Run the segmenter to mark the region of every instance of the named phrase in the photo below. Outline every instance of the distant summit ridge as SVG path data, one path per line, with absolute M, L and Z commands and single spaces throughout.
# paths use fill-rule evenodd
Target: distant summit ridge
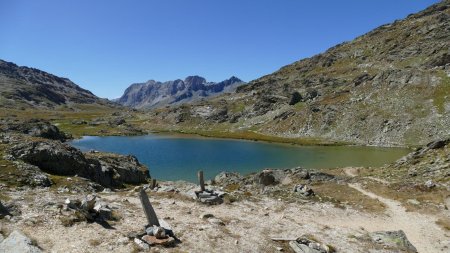
M 115 101 L 121 104 L 136 108 L 155 108 L 173 104 L 180 104 L 199 100 L 205 97 L 215 96 L 227 92 L 232 92 L 239 86 L 245 84 L 242 80 L 234 76 L 220 82 L 208 82 L 205 78 L 195 75 L 186 77 L 184 80 L 178 79 L 171 81 L 161 82 L 153 80 L 150 80 L 144 83 L 135 83 L 128 87 L 120 98 Z

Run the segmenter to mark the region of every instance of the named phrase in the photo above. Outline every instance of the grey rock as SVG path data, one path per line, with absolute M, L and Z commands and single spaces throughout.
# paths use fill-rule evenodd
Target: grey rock
M 312 189 L 305 185 L 299 184 L 301 185 L 296 185 L 294 188 L 294 192 L 300 193 L 301 194 L 305 196 L 314 196 L 314 191 Z
M 223 199 L 216 195 L 215 195 L 208 197 L 204 198 L 200 198 L 198 199 L 202 202 L 201 203 L 212 205 L 218 204 L 222 204 L 223 203 Z
M 79 209 L 81 206 L 81 201 L 77 199 L 71 199 L 67 198 L 65 201 L 65 203 L 69 208 L 74 209 Z
M 0 252 L 15 253 L 40 253 L 42 252 L 37 246 L 33 245 L 32 241 L 22 233 L 18 230 L 14 230 L 9 236 L 0 243 Z
M 81 208 L 86 211 L 90 211 L 94 209 L 96 202 L 96 195 L 92 194 L 85 196 L 81 202 Z
M 153 226 L 153 236 L 154 236 L 158 239 L 162 239 L 166 238 L 166 233 L 164 228 L 159 226 Z
M 425 186 L 430 189 L 436 187 L 436 184 L 431 180 L 429 180 L 425 182 Z
M 272 170 L 264 170 L 261 172 L 256 174 L 255 177 L 255 182 L 258 184 L 265 186 L 273 185 L 278 183 L 275 178 L 274 174 Z
M 214 182 L 217 184 L 227 185 L 228 184 L 240 183 L 242 177 L 239 173 L 229 172 L 221 172 L 214 178 Z
M 1 201 L 0 202 L 0 218 L 1 218 L 9 214 L 9 212 L 7 208 L 3 205 Z
M 141 240 L 137 238 L 134 238 L 134 241 L 136 245 L 140 248 L 144 250 L 149 250 L 150 248 L 150 246 L 148 244 Z
M 377 243 L 386 245 L 386 246 L 402 250 L 409 252 L 417 252 L 417 250 L 410 242 L 407 238 L 405 233 L 401 230 L 397 230 L 399 231 L 384 231 L 374 232 L 370 234 L 371 239 L 375 242 Z
M 221 226 L 225 226 L 225 223 L 221 220 L 217 218 L 213 217 L 212 218 L 208 218 L 208 221 L 209 223 Z
M 439 149 L 445 146 L 449 143 L 450 143 L 450 139 L 445 139 L 447 140 L 439 140 L 428 143 L 427 146 L 430 149 Z
M 146 234 L 149 235 L 153 236 L 154 234 L 154 230 L 153 226 L 149 226 L 151 227 L 147 227 L 145 230 Z
M 122 237 L 118 239 L 117 242 L 118 245 L 125 245 L 129 243 L 130 241 L 128 237 Z
M 317 250 L 309 247 L 310 246 L 300 243 L 299 243 L 296 241 L 291 241 L 290 240 L 289 245 L 294 252 L 297 253 L 324 253 L 322 252 Z
M 212 214 L 208 213 L 204 213 L 199 216 L 200 219 L 205 219 L 212 218 L 215 216 Z
M 0 236 L 0 244 L 4 239 L 4 237 L 1 233 Z

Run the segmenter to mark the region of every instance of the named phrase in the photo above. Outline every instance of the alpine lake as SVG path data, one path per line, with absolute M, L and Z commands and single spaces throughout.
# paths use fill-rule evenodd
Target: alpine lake
M 181 180 L 196 182 L 197 170 L 204 170 L 205 179 L 212 179 L 222 171 L 238 172 L 244 175 L 264 169 L 282 169 L 298 167 L 313 168 L 331 168 L 352 166 L 357 167 L 378 167 L 395 161 L 412 150 L 404 148 L 388 148 L 357 146 L 304 146 L 240 140 L 207 138 L 175 135 L 150 134 L 143 136 L 112 136 L 106 137 L 88 136 L 72 141 L 71 145 L 84 151 L 95 150 L 136 156 L 140 162 L 149 167 L 151 176 L 159 180 Z

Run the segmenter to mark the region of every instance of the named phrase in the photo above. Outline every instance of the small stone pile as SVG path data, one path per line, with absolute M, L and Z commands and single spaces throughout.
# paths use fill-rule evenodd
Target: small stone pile
M 313 240 L 302 237 L 301 237 L 297 239 L 289 242 L 289 245 L 294 252 L 297 253 L 332 253 L 336 251 L 333 248 L 328 245 L 314 241 Z
M 198 200 L 202 203 L 212 205 L 218 204 L 222 204 L 223 202 L 223 197 L 225 193 L 206 189 L 202 191 L 195 191 L 196 196 Z
M 113 218 L 112 211 L 110 207 L 106 204 L 102 202 L 98 201 L 96 195 L 90 194 L 83 198 L 81 201 L 77 199 L 66 199 L 65 205 L 62 210 L 68 211 L 72 210 L 76 212 L 80 213 L 89 221 L 97 221 L 112 220 Z
M 307 197 L 316 195 L 315 194 L 314 191 L 309 187 L 306 185 L 301 184 L 294 186 L 294 187 L 293 191 Z
M 195 191 L 196 198 L 202 203 L 211 205 L 223 203 L 223 199 L 224 193 L 206 189 L 205 186 L 203 174 L 203 171 L 198 171 L 198 176 L 200 187 L 200 191 Z
M 160 226 L 152 225 L 154 226 L 147 225 L 145 228 L 145 232 L 135 234 L 131 233 L 128 237 L 131 239 L 133 239 L 137 246 L 144 250 L 148 249 L 152 246 L 156 246 L 171 247 L 175 245 L 176 243 L 173 232 L 170 228 L 167 223 L 160 219 L 161 224 L 165 224 Z

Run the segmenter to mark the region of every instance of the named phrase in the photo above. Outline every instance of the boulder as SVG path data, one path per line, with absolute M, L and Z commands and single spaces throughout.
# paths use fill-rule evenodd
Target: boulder
M 397 230 L 399 231 L 380 231 L 371 233 L 370 236 L 373 241 L 380 244 L 384 244 L 385 246 L 404 251 L 409 252 L 417 252 L 417 250 L 410 242 L 407 238 L 405 233 L 401 230 Z
M 450 139 L 445 139 L 447 140 L 440 140 L 431 142 L 427 144 L 427 147 L 430 149 L 439 149 L 445 146 L 449 143 L 450 143 Z
M 3 205 L 1 201 L 0 202 L 0 218 L 2 218 L 7 215 L 9 215 L 9 212 L 7 208 Z
M 231 184 L 238 183 L 241 181 L 242 177 L 239 173 L 231 172 L 221 172 L 214 178 L 214 182 L 218 184 L 227 185 Z
M 278 183 L 275 178 L 274 174 L 272 170 L 264 170 L 261 172 L 256 174 L 254 179 L 255 183 L 265 186 L 274 185 Z
M 9 236 L 0 243 L 0 252 L 17 253 L 40 253 L 42 252 L 37 246 L 33 245 L 32 241 L 22 233 L 18 230 L 14 230 Z

